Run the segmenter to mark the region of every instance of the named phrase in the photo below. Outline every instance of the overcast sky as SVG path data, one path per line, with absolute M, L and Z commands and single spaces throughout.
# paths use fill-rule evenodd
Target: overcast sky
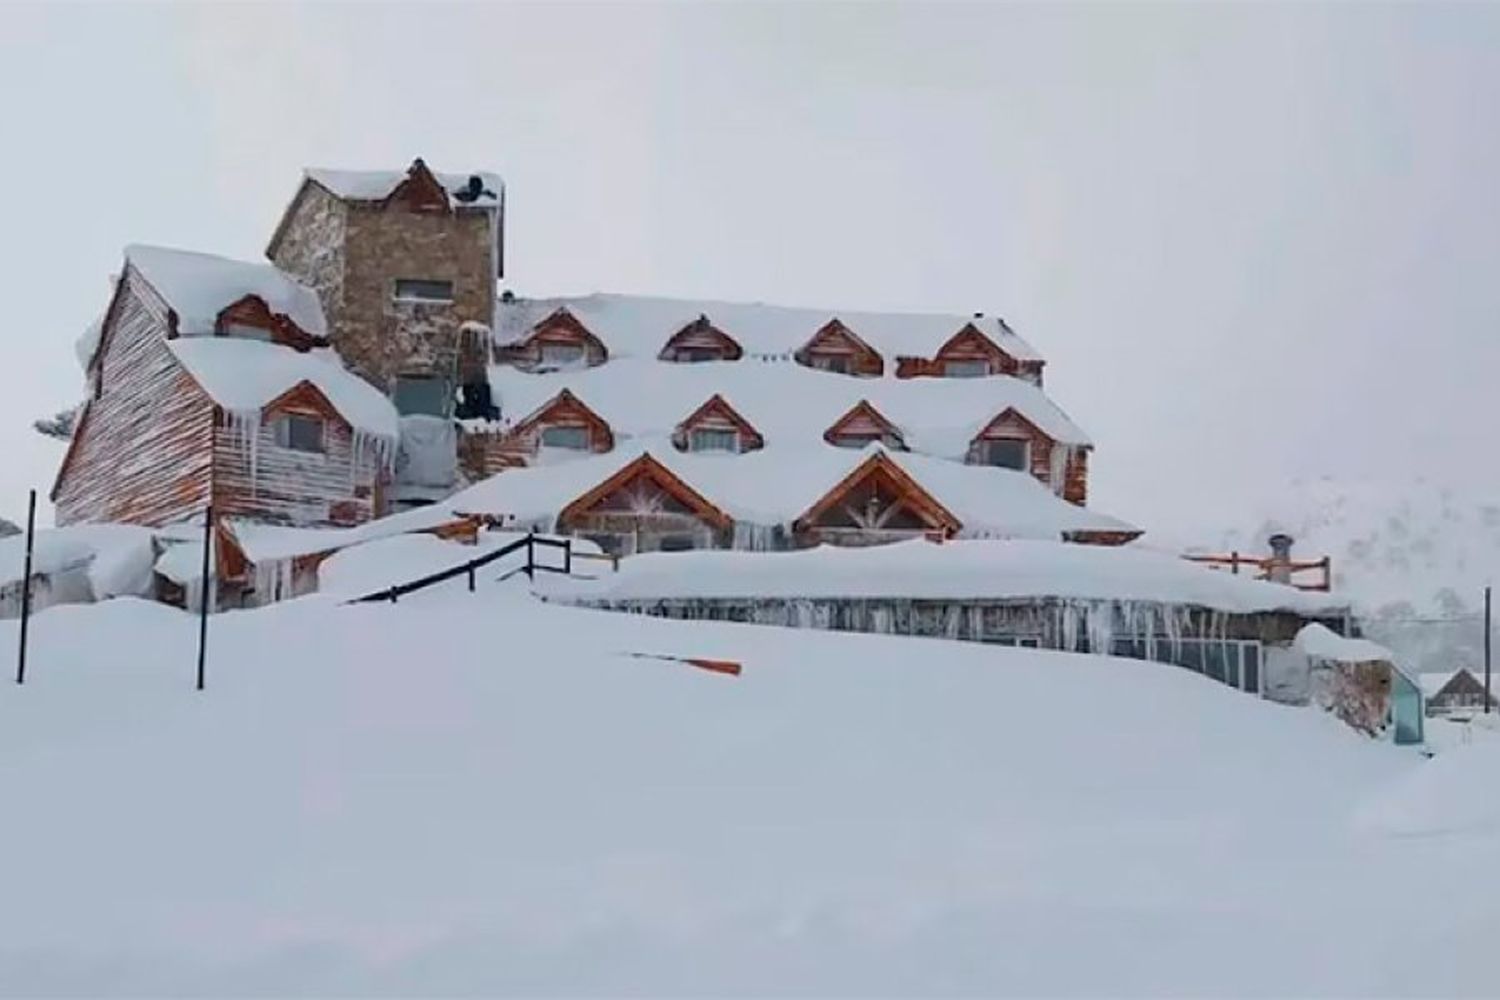
M 1095 437 L 1094 505 L 1150 524 L 1163 518 L 1167 498 L 1299 475 L 1460 477 L 1494 468 L 1500 298 L 1500 6 L 1492 5 L 933 5 L 387 6 L 7 6 L 0 20 L 0 186 L 9 202 L 0 227 L 5 353 L 0 514 L 20 517 L 27 486 L 48 487 L 61 452 L 28 424 L 81 398 L 73 340 L 103 306 L 125 243 L 151 242 L 257 259 L 304 166 L 400 167 L 419 154 L 441 170 L 496 169 L 509 182 L 508 283 L 522 294 L 607 290 L 863 308 L 1000 313 L 1049 358 L 1048 390 Z

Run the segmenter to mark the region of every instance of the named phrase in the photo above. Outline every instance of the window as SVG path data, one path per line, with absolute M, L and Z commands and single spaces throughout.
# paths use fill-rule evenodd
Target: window
M 406 301 L 449 303 L 453 301 L 453 282 L 445 280 L 415 279 L 396 279 L 394 299 Z
M 677 351 L 676 361 L 689 363 L 708 362 L 723 360 L 724 356 L 722 352 L 716 348 L 710 347 L 691 347 L 689 348 L 682 348 Z
M 540 354 L 541 364 L 549 366 L 566 366 L 579 363 L 584 359 L 585 351 L 582 344 L 566 342 L 544 342 L 541 346 Z
M 694 452 L 715 451 L 738 452 L 738 433 L 731 429 L 698 428 L 691 431 L 689 438 L 689 450 Z
M 274 432 L 276 444 L 281 447 L 299 451 L 320 453 L 324 451 L 324 421 L 319 417 L 297 414 L 287 414 L 277 418 L 274 424 Z
M 850 358 L 845 355 L 833 355 L 821 354 L 810 357 L 811 367 L 820 370 L 844 374 L 848 374 L 850 370 Z
M 875 442 L 879 442 L 889 450 L 907 450 L 903 440 L 892 435 L 866 435 L 844 434 L 833 437 L 831 441 L 836 447 L 854 449 L 862 449 Z
M 555 425 L 544 427 L 541 437 L 541 443 L 543 447 L 576 450 L 587 450 L 589 446 L 589 440 L 587 428 L 582 426 L 569 426 Z
M 1023 471 L 1029 469 L 1029 443 L 1022 439 L 992 439 L 981 442 L 980 451 L 981 463 L 986 465 Z
M 991 373 L 988 361 L 982 360 L 951 360 L 944 363 L 944 373 L 946 377 L 959 378 L 985 377 Z
M 231 323 L 226 326 L 224 331 L 227 336 L 243 339 L 249 339 L 270 342 L 273 338 L 271 331 L 262 327 L 241 323 Z
M 404 415 L 422 414 L 445 417 L 450 414 L 453 394 L 452 387 L 445 377 L 433 375 L 403 375 L 396 378 L 394 402 L 399 414 Z

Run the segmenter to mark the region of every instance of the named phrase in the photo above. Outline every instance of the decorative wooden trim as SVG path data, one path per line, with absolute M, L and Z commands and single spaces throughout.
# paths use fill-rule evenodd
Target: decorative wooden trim
M 557 520 L 560 527 L 584 514 L 610 494 L 639 476 L 649 476 L 664 490 L 691 510 L 695 516 L 720 530 L 726 530 L 733 526 L 733 518 L 710 501 L 648 453 L 644 453 L 563 508 L 559 513 Z
M 882 435 L 894 438 L 899 444 L 899 450 L 907 450 L 904 435 L 898 426 L 889 420 L 866 400 L 862 399 L 834 422 L 824 433 L 823 438 L 828 444 L 836 444 L 836 439 L 842 435 L 845 425 L 861 417 L 869 420 L 881 429 Z
M 530 352 L 538 339 L 550 333 L 560 331 L 565 332 L 585 345 L 586 350 L 591 347 L 598 351 L 601 363 L 608 360 L 609 352 L 605 344 L 565 306 L 560 306 L 545 318 L 533 325 L 531 331 L 525 339 L 515 346 L 518 351 Z
M 689 436 L 695 425 L 706 417 L 719 416 L 733 424 L 740 434 L 744 451 L 758 450 L 764 446 L 763 436 L 739 412 L 735 410 L 721 394 L 715 393 L 674 428 L 673 439 L 674 446 L 680 451 L 686 450 Z
M 835 316 L 818 329 L 794 354 L 794 359 L 805 366 L 812 367 L 807 359 L 814 353 L 844 353 L 817 350 L 829 339 L 838 338 L 846 342 L 852 350 L 851 374 L 882 376 L 884 369 L 884 360 L 880 354 Z
M 266 301 L 258 295 L 250 293 L 223 308 L 215 318 L 215 336 L 226 336 L 230 326 L 236 324 L 253 327 L 267 331 L 275 342 L 303 353 L 315 347 L 327 346 L 327 339 L 302 328 L 286 314 L 273 312 Z
M 658 360 L 676 362 L 675 353 L 680 347 L 679 341 L 694 337 L 704 337 L 717 344 L 722 354 L 721 360 L 736 361 L 742 358 L 743 350 L 740 344 L 732 337 L 711 322 L 706 315 L 700 315 L 697 319 L 687 324 L 671 336 L 658 354 Z
M 383 204 L 387 205 L 399 201 L 414 211 L 448 213 L 452 211 L 449 195 L 420 157 L 414 160 L 408 169 L 406 178 L 395 187 Z
M 963 523 L 882 450 L 873 454 L 837 483 L 821 498 L 794 521 L 793 530 L 799 533 L 813 527 L 811 523 L 824 515 L 844 498 L 846 494 L 872 476 L 883 474 L 889 477 L 911 509 L 930 523 L 930 528 L 951 536 L 962 528 Z

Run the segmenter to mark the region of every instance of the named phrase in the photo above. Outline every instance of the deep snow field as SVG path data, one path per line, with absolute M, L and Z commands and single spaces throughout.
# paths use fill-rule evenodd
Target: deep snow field
M 539 604 L 518 581 L 469 595 L 456 588 L 384 605 L 343 606 L 320 596 L 212 620 L 208 691 L 193 691 L 194 617 L 133 599 L 51 609 L 34 619 L 28 683 L 0 687 L 0 994 L 642 994 L 1494 995 L 1500 988 L 1494 945 L 1500 930 L 1500 738 L 1449 739 L 1435 758 L 1362 738 L 1320 713 L 1263 703 L 1173 666 L 937 641 L 661 621 Z M 738 659 L 739 678 L 630 652 Z M 0 625 L 0 648 L 14 649 L 16 624 Z

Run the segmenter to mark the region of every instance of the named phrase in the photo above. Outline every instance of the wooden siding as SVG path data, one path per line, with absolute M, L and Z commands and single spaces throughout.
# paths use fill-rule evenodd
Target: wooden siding
M 794 522 L 793 531 L 799 545 L 814 545 L 824 542 L 852 545 L 869 545 L 915 537 L 941 538 L 950 536 L 962 528 L 961 522 L 915 480 L 884 454 L 873 455 L 832 488 L 826 495 Z
M 106 318 L 94 374 L 102 384 L 79 423 L 53 492 L 59 525 L 88 521 L 107 521 L 159 525 L 188 518 L 204 509 L 210 494 L 213 403 L 177 361 L 167 346 L 169 308 L 133 268 L 128 267 Z
M 542 356 L 543 344 L 557 344 L 581 347 L 584 355 L 578 365 L 591 367 L 604 363 L 608 358 L 608 351 L 603 342 L 565 308 L 560 308 L 552 314 L 535 325 L 530 335 L 520 343 L 496 350 L 497 360 L 525 370 L 532 370 L 543 366 Z
M 1087 450 L 1083 448 L 1070 448 L 1057 442 L 1013 409 L 1008 408 L 987 425 L 971 442 L 964 461 L 968 464 L 983 465 L 983 443 L 994 440 L 1020 440 L 1028 443 L 1030 473 L 1069 502 L 1081 506 L 1085 504 L 1087 493 Z M 1054 461 L 1062 461 L 1061 484 L 1054 480 Z
M 897 359 L 896 378 L 947 377 L 946 366 L 948 362 L 984 362 L 990 375 L 1007 375 L 1020 378 L 1040 386 L 1043 361 L 1018 361 L 972 324 L 966 324 L 930 358 L 904 356 Z
M 558 530 L 587 536 L 615 555 L 626 555 L 662 549 L 664 542 L 686 548 L 703 548 L 728 545 L 733 526 L 731 518 L 650 456 L 644 454 L 565 507 L 558 515 Z
M 761 449 L 764 444 L 763 436 L 720 395 L 715 394 L 674 429 L 672 440 L 675 447 L 680 451 L 690 450 L 692 431 L 699 430 L 730 431 L 735 432 L 737 441 L 736 451 L 741 453 Z
M 872 441 L 880 441 L 899 450 L 907 450 L 904 438 L 899 428 L 881 414 L 867 401 L 861 400 L 824 432 L 824 440 L 831 444 L 842 446 L 857 445 L 861 446 Z
M 354 434 L 317 391 L 304 384 L 265 408 L 257 425 L 253 450 L 239 428 L 222 418 L 216 423 L 214 439 L 214 505 L 219 514 L 303 526 L 348 525 L 362 523 L 374 517 L 374 497 L 380 459 L 371 447 L 356 457 Z M 323 419 L 325 451 L 311 453 L 277 445 L 274 424 L 281 414 L 296 414 Z
M 817 331 L 794 355 L 796 361 L 804 366 L 816 368 L 825 367 L 820 362 L 839 361 L 847 366 L 847 374 L 871 377 L 878 377 L 884 372 L 884 362 L 880 355 L 838 319 L 833 319 Z
M 686 325 L 669 339 L 659 354 L 659 360 L 680 363 L 690 363 L 702 361 L 728 361 L 739 360 L 743 354 L 742 348 L 733 338 L 717 327 L 705 315 Z
M 488 474 L 528 464 L 541 449 L 543 431 L 553 427 L 571 427 L 584 429 L 587 439 L 587 453 L 605 453 L 614 448 L 614 435 L 608 424 L 568 390 L 564 389 L 558 395 L 526 417 L 502 435 L 476 435 L 476 444 L 469 447 L 480 449 L 479 467 L 494 469 Z

